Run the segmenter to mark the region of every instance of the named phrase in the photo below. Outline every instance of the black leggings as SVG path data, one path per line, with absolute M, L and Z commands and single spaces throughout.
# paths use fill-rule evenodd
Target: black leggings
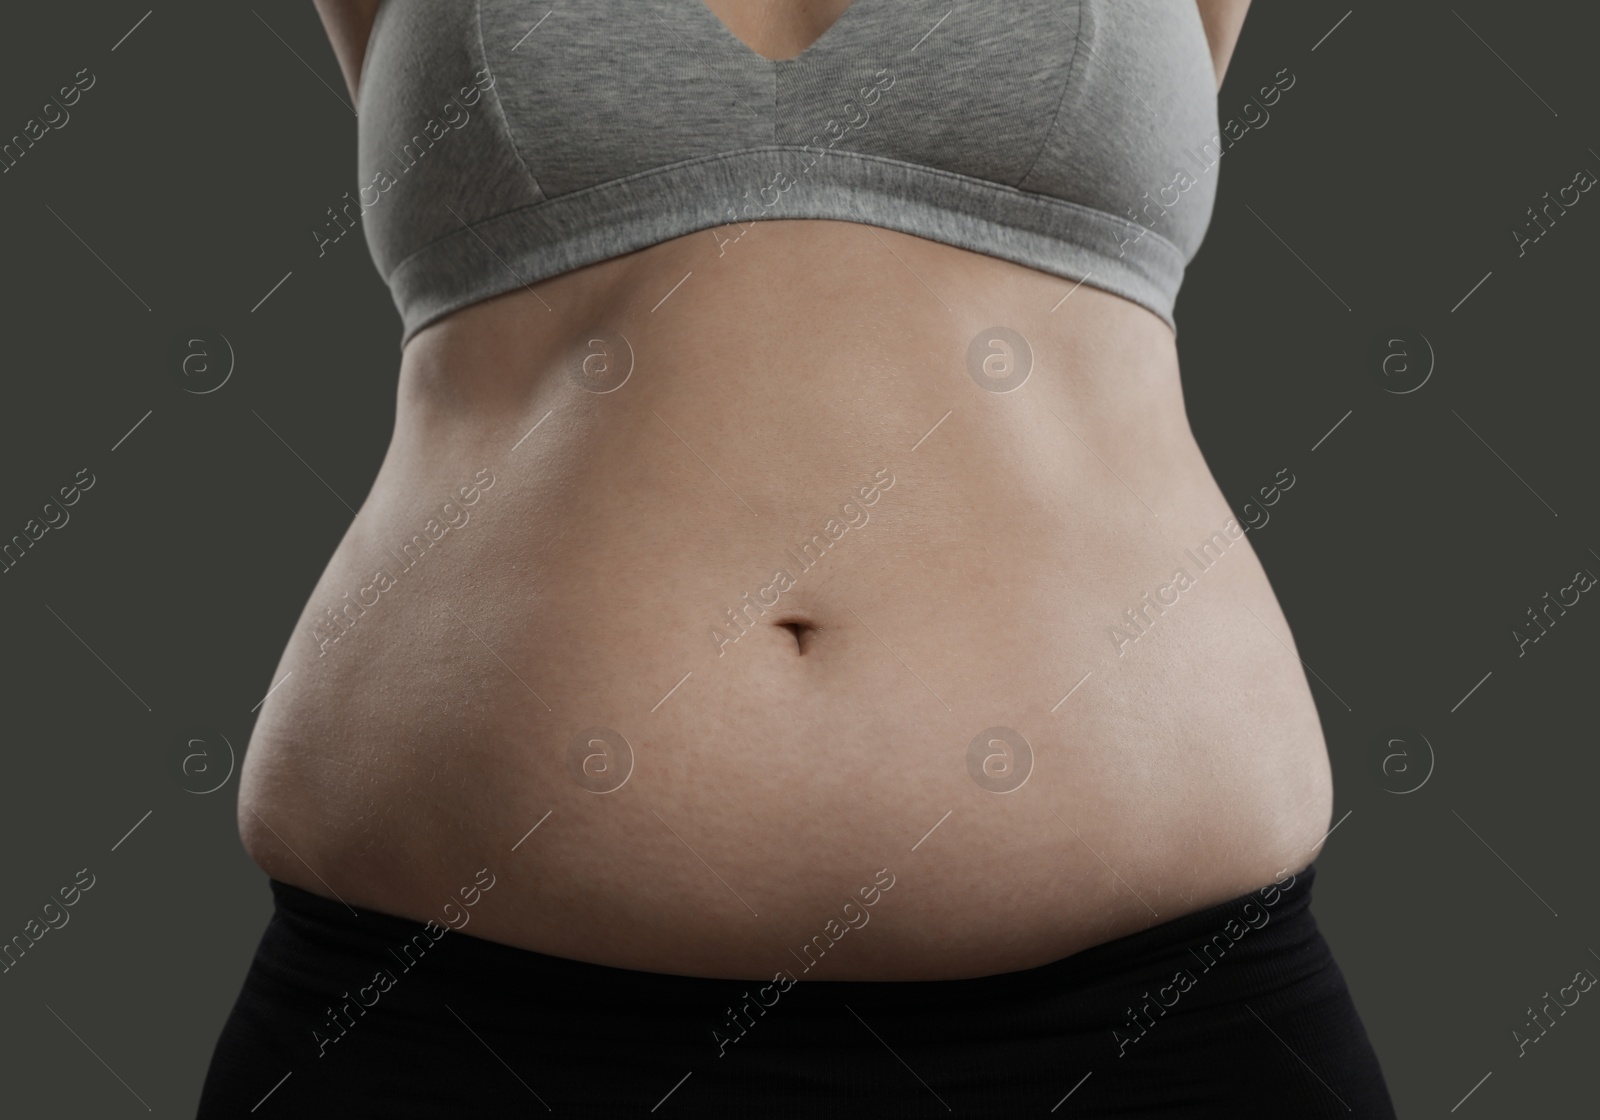
M 275 911 L 214 1054 L 198 1117 L 486 1118 L 535 1116 L 870 1117 L 1057 1115 L 1061 1117 L 1394 1117 L 1382 1073 L 1337 966 L 1309 911 L 1313 867 L 1280 884 L 1032 969 L 966 980 L 894 982 L 724 980 L 639 972 L 548 956 L 341 904 L 274 881 Z

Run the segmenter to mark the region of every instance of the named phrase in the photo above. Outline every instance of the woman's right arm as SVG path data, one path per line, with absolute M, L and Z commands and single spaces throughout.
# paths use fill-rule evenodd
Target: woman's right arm
M 338 60 L 354 102 L 359 102 L 359 82 L 367 44 L 375 17 L 382 0 L 313 0 Z

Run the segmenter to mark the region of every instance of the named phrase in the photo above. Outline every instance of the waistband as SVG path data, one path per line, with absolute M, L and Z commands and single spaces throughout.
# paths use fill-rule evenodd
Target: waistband
M 756 982 L 637 971 L 551 956 L 340 903 L 273 881 L 276 908 L 214 1054 L 198 1114 L 205 1120 L 223 1116 L 382 1115 L 391 1120 L 542 1115 L 545 1109 L 583 1118 L 628 1115 L 823 1117 L 942 1114 L 937 1105 L 974 1115 L 1041 1115 L 1068 1099 L 1075 1117 L 1201 1118 L 1246 1115 L 1267 1100 L 1276 1116 L 1393 1118 L 1382 1075 L 1335 961 L 1310 914 L 1312 867 L 1264 888 L 1035 968 L 958 980 Z
M 491 941 L 369 909 L 348 906 L 273 879 L 274 923 L 293 938 L 282 942 L 306 976 L 357 984 L 383 969 L 397 980 L 413 970 L 428 972 L 431 984 L 474 987 L 491 978 L 498 991 L 538 991 L 541 1003 L 570 1001 L 575 1005 L 624 1007 L 633 1013 L 648 1007 L 679 1009 L 734 999 L 798 987 L 821 995 L 857 997 L 871 992 L 905 1008 L 933 1005 L 945 1008 L 1087 995 L 1108 988 L 1120 991 L 1133 979 L 1187 968 L 1196 979 L 1227 961 L 1230 974 L 1254 970 L 1318 934 L 1309 910 L 1315 874 L 1314 864 L 1252 892 L 1036 967 L 978 977 L 948 980 L 878 981 L 800 979 L 796 970 L 777 966 L 772 981 L 699 977 L 627 969 L 544 954 Z

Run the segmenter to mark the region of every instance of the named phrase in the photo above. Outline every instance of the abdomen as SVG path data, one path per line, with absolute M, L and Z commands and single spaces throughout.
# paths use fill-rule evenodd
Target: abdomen
M 276 675 L 295 674 L 265 705 L 245 765 L 240 822 L 249 851 L 270 874 L 315 892 L 424 920 L 484 866 L 498 875 L 469 932 L 522 947 L 626 968 L 767 978 L 878 881 L 869 928 L 814 965 L 827 978 L 948 978 L 1025 968 L 1237 895 L 1308 862 L 1330 819 L 1331 785 L 1316 714 L 1274 595 L 1188 432 L 1170 333 L 1150 312 L 1086 287 L 1052 310 L 1070 285 L 1037 272 L 901 235 L 839 222 L 766 222 L 709 266 L 697 238 L 679 239 L 456 314 L 418 337 L 405 353 L 396 436 L 373 491 L 314 592 Z M 1032 367 L 1018 388 L 995 392 L 995 371 L 1018 353 L 972 342 L 995 325 L 1026 339 Z

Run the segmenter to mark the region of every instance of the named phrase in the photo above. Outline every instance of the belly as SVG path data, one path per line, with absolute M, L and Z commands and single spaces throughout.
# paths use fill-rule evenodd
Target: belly
M 394 440 L 371 492 L 312 594 L 274 679 L 294 674 L 264 705 L 244 764 L 239 819 L 247 850 L 269 874 L 309 890 L 541 952 L 634 969 L 727 977 L 956 978 L 1027 968 L 1232 897 L 1309 863 L 1332 815 L 1327 751 L 1285 619 L 1188 430 L 1170 331 L 1153 315 L 1114 296 L 979 255 L 845 222 L 772 222 L 672 241 L 461 311 L 417 336 L 403 356 Z

